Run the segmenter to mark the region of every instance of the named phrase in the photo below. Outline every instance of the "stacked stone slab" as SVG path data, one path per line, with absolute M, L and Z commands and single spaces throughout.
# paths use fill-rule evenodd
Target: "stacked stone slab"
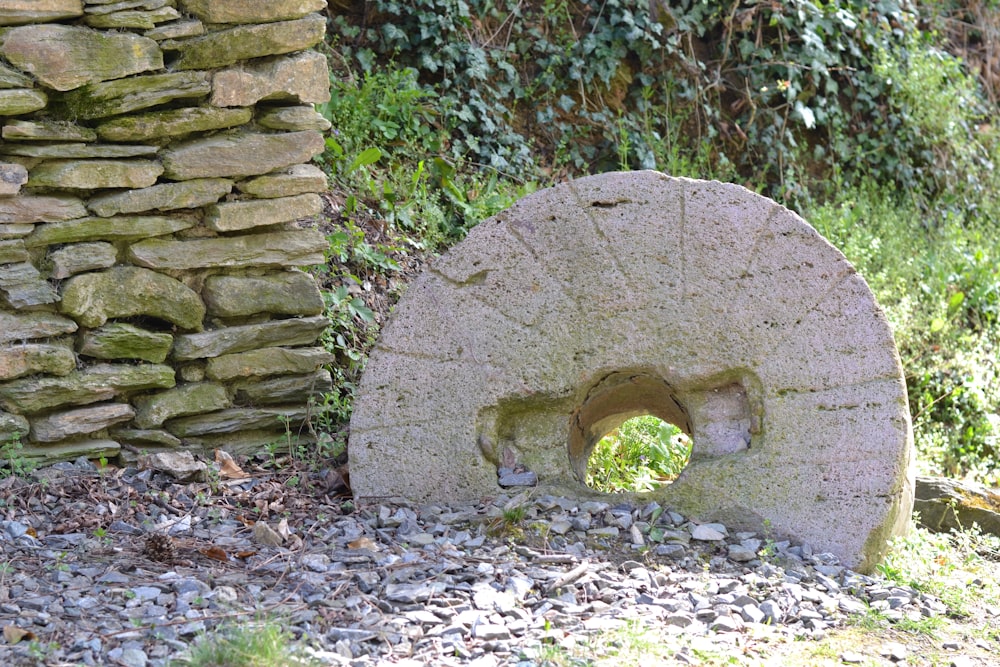
M 308 396 L 330 390 L 329 358 L 317 342 L 326 325 L 322 297 L 312 277 L 299 268 L 323 263 L 326 239 L 308 220 L 321 212 L 326 175 L 308 161 L 323 150 L 328 123 L 312 106 L 330 99 L 326 58 L 312 49 L 325 35 L 324 0 L 0 0 L 0 442 L 20 439 L 24 455 L 53 459 L 182 448 L 251 450 L 275 441 L 289 428 L 298 434 L 307 418 Z
M 592 176 L 535 193 L 479 226 L 416 279 L 399 302 L 367 364 L 351 421 L 350 459 L 352 488 L 358 497 L 402 496 L 432 502 L 486 498 L 511 485 L 502 469 L 522 467 L 538 476 L 536 493 L 583 494 L 591 451 L 601 438 L 634 416 L 651 414 L 676 425 L 693 438 L 691 461 L 676 481 L 647 496 L 689 517 L 802 540 L 854 567 L 870 571 L 885 552 L 888 538 L 906 531 L 913 503 L 912 435 L 903 373 L 889 326 L 867 285 L 845 258 L 800 217 L 770 200 L 733 184 L 671 178 L 653 171 Z

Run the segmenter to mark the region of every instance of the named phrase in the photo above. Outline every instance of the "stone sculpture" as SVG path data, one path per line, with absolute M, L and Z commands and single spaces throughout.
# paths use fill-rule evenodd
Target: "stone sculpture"
M 800 539 L 858 569 L 869 571 L 885 552 L 887 539 L 906 530 L 913 502 L 912 436 L 903 374 L 889 326 L 866 283 L 843 256 L 795 213 L 737 185 L 673 178 L 652 171 L 596 175 L 536 193 L 477 227 L 411 285 L 382 333 L 363 378 L 352 421 L 349 451 L 353 489 L 358 497 L 403 496 L 422 501 L 454 501 L 498 494 L 498 467 L 513 460 L 539 477 L 538 493 L 593 494 L 584 484 L 589 456 L 597 440 L 629 418 L 649 413 L 678 426 L 693 438 L 691 461 L 677 480 L 648 496 L 693 518 Z

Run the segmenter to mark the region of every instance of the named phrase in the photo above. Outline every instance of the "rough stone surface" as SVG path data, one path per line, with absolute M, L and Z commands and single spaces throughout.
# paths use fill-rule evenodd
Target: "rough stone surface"
M 175 371 L 169 366 L 150 364 L 135 365 L 119 364 L 98 364 L 62 377 L 25 377 L 0 385 L 0 406 L 7 411 L 25 414 L 31 414 L 63 405 L 82 405 L 113 398 L 119 391 L 133 391 L 168 388 L 175 386 Z
M 325 10 L 327 5 L 324 0 L 180 0 L 180 4 L 185 10 L 207 23 L 246 23 L 279 21 L 299 18 L 312 12 Z
M 0 52 L 10 63 L 33 75 L 45 86 L 60 91 L 68 91 L 90 83 L 119 78 L 164 67 L 162 53 L 154 40 L 130 33 L 104 32 L 81 27 L 58 25 L 32 25 L 13 28 L 0 37 Z
M 136 414 L 132 407 L 123 403 L 112 403 L 103 405 L 76 409 L 49 414 L 35 419 L 32 424 L 32 439 L 37 442 L 55 442 L 75 436 L 91 434 L 104 429 L 113 424 L 129 420 Z
M 163 274 L 137 267 L 116 267 L 107 271 L 83 274 L 67 280 L 63 291 L 60 309 L 86 327 L 97 327 L 103 325 L 109 318 L 128 317 L 142 315 L 159 318 L 185 329 L 201 329 L 205 308 L 198 294 L 179 281 Z
M 1000 493 L 977 484 L 958 480 L 917 476 L 914 510 L 918 513 L 921 525 L 938 532 L 957 531 L 969 528 L 976 523 L 982 531 L 1000 536 Z
M 2 127 L 2 138 L 10 140 L 55 141 L 80 141 L 87 142 L 96 140 L 97 135 L 94 130 L 63 121 L 40 119 L 31 121 L 19 120 L 9 120 Z
M 157 363 L 163 362 L 167 357 L 173 344 L 173 336 L 169 333 L 159 333 L 146 330 L 124 322 L 114 322 L 97 329 L 87 331 L 80 337 L 78 351 L 80 355 L 101 359 L 132 359 Z
M 209 94 L 211 90 L 210 75 L 206 72 L 195 71 L 145 75 L 118 80 L 89 84 L 60 97 L 59 104 L 54 110 L 70 118 L 95 119 L 126 113 L 170 102 L 174 100 L 200 97 Z
M 322 264 L 325 260 L 323 253 L 327 246 L 326 238 L 317 230 L 301 230 L 212 239 L 202 239 L 186 241 L 175 241 L 152 239 L 139 242 L 129 247 L 129 256 L 138 265 L 152 268 L 181 270 L 212 267 L 289 266 L 295 267 Z
M 253 277 L 227 276 L 221 275 L 208 277 L 203 288 L 202 295 L 210 315 L 218 317 L 242 317 L 263 313 L 283 315 L 317 315 L 323 312 L 324 304 L 322 295 L 311 277 L 300 271 L 288 271 Z
M 239 182 L 237 186 L 240 192 L 262 198 L 269 198 L 289 196 L 311 192 L 315 193 L 324 192 L 328 186 L 327 176 L 318 166 L 301 164 L 276 172 Z
M 36 373 L 46 373 L 54 375 L 66 375 L 76 369 L 76 359 L 72 350 L 64 346 L 44 344 L 23 344 L 21 345 L 0 347 L 0 381 L 8 380 Z
M 8 90 L 0 90 L 0 116 L 9 116 L 30 113 L 45 108 L 49 98 L 44 92 L 31 89 L 10 89 Z
M 173 66 L 178 70 L 205 69 L 224 67 L 243 60 L 283 54 L 310 48 L 320 42 L 325 32 L 325 19 L 317 14 L 301 19 L 264 24 L 241 26 L 213 32 L 184 41 L 180 56 Z
M 91 189 L 117 187 L 141 188 L 153 185 L 164 169 L 159 163 L 149 160 L 113 160 L 109 159 L 79 160 L 48 160 L 31 170 L 28 185 L 32 187 L 40 187 L 76 189 Z
M 6 197 L 18 194 L 21 186 L 27 183 L 28 174 L 26 169 L 23 165 L 17 164 L 0 163 L 0 196 Z
M 220 232 L 240 231 L 256 227 L 290 222 L 298 219 L 317 216 L 322 210 L 322 201 L 319 195 L 310 193 L 281 198 L 222 202 L 207 207 L 204 223 L 209 229 Z
M 247 176 L 262 174 L 307 161 L 323 150 L 325 145 L 322 135 L 314 131 L 293 132 L 295 133 L 272 134 L 244 133 L 236 135 L 193 140 L 164 151 L 162 155 L 165 177 L 177 180 L 212 177 Z
M 59 20 L 81 16 L 84 12 L 83 7 L 83 0 L 4 0 L 1 6 L 0 17 L 0 25 L 16 25 Z
M 86 206 L 97 216 L 107 217 L 125 213 L 134 213 L 155 210 L 172 210 L 186 208 L 196 208 L 214 203 L 232 191 L 233 181 L 226 179 L 196 179 L 177 183 L 165 183 L 141 189 L 132 189 L 122 192 L 115 192 L 91 198 Z
M 383 332 L 364 374 L 351 425 L 351 481 L 356 497 L 397 495 L 419 499 L 469 499 L 496 493 L 501 453 L 508 451 L 539 478 L 539 487 L 583 493 L 589 455 L 598 440 L 630 417 L 651 413 L 692 435 L 692 460 L 678 480 L 654 493 L 657 500 L 697 519 L 757 531 L 765 521 L 776 534 L 796 537 L 835 554 L 850 566 L 870 570 L 885 552 L 888 538 L 906 530 L 913 499 L 912 439 L 903 376 L 889 326 L 866 284 L 837 250 L 792 212 L 740 187 L 638 172 L 595 176 L 536 193 L 476 228 L 409 288 Z
M 329 79 L 329 68 L 326 58 L 318 53 L 310 51 L 285 57 L 275 57 L 256 61 L 252 64 L 226 68 L 215 73 L 212 80 L 213 90 L 210 103 L 220 107 L 246 107 L 263 100 L 289 100 L 304 104 L 318 104 L 330 100 Z
M 321 348 L 302 348 L 288 349 L 277 347 L 270 347 L 223 355 L 209 359 L 206 366 L 206 375 L 209 379 L 224 381 L 240 378 L 274 375 L 312 373 L 318 370 L 321 366 L 334 360 L 332 356 Z
M 217 130 L 243 125 L 251 120 L 253 113 L 251 109 L 222 109 L 195 107 L 131 115 L 106 121 L 97 126 L 96 132 L 102 139 L 114 141 L 134 141 L 151 140 L 190 134 L 194 132 Z
M 173 216 L 117 216 L 108 218 L 100 217 L 83 217 L 72 220 L 37 225 L 33 233 L 24 240 L 27 247 L 34 247 L 90 241 L 111 240 L 127 240 L 165 235 L 192 227 L 198 222 L 195 217 Z
M 116 263 L 117 257 L 116 249 L 112 244 L 104 242 L 95 242 L 91 243 L 74 243 L 49 253 L 50 275 L 53 279 L 61 280 L 82 272 L 112 267 Z
M 13 224 L 63 221 L 83 217 L 87 215 L 83 202 L 79 198 L 63 196 L 31 196 L 23 195 L 18 197 L 0 198 L 0 223 L 6 223 Z
M 148 429 L 161 426 L 167 419 L 219 410 L 230 407 L 230 401 L 226 389 L 222 385 L 213 383 L 189 383 L 157 394 L 136 398 L 134 402 L 138 411 L 134 424 L 141 429 Z
M 35 339 L 48 338 L 75 332 L 79 326 L 72 320 L 57 314 L 43 312 L 13 313 L 0 311 L 0 343 L 8 343 L 14 341 L 24 341 Z
M 173 346 L 172 357 L 176 360 L 187 360 L 212 357 L 246 351 L 263 347 L 307 345 L 314 343 L 329 323 L 324 317 L 278 320 L 256 324 L 226 327 L 199 333 L 178 335 Z

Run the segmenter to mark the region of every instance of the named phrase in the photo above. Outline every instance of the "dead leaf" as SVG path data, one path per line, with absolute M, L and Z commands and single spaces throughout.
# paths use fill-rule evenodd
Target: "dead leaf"
M 36 635 L 30 631 L 18 627 L 13 625 L 5 625 L 3 628 L 3 634 L 4 638 L 8 644 L 16 644 L 22 640 L 29 641 L 36 639 Z
M 243 560 L 254 556 L 258 553 L 255 551 L 242 551 L 235 554 L 234 557 L 238 559 Z
M 278 525 L 276 529 L 277 533 L 281 536 L 283 540 L 288 540 L 292 535 L 291 531 L 289 527 L 287 518 L 282 518 Z
M 348 543 L 348 548 L 351 549 L 378 551 L 378 546 L 370 537 L 362 536 Z
M 229 558 L 224 549 L 214 545 L 200 551 L 201 554 L 212 559 L 224 562 L 228 562 Z
M 26 534 L 33 538 L 37 538 L 38 537 L 35 529 L 34 528 L 29 526 L 27 529 Z
M 269 546 L 280 546 L 283 540 L 281 535 L 273 529 L 264 521 L 257 521 L 254 525 L 253 529 L 254 539 L 259 543 Z
M 221 449 L 215 450 L 215 460 L 219 467 L 220 478 L 225 479 L 245 479 L 250 477 L 246 472 L 242 470 L 233 457 L 228 453 Z

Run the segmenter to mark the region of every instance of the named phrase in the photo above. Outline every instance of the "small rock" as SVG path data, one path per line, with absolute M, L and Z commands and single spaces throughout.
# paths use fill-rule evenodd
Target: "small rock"
M 695 540 L 704 541 L 720 541 L 725 539 L 725 534 L 717 529 L 716 527 L 710 524 L 695 525 L 691 531 L 691 538 Z

